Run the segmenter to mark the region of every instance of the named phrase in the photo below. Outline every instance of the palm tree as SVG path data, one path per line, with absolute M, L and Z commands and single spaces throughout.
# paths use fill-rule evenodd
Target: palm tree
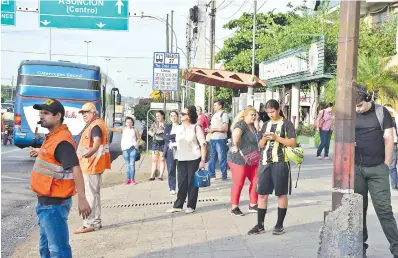
M 372 96 L 373 101 L 378 97 L 384 99 L 398 100 L 398 66 L 388 66 L 388 65 L 392 58 L 383 58 L 379 56 L 375 55 L 371 55 L 367 56 L 363 55 L 359 55 L 358 60 L 358 73 L 357 80 L 358 84 L 365 85 L 368 91 Z
M 380 98 L 384 100 L 398 100 L 398 66 L 389 66 L 390 58 L 385 58 L 375 55 L 369 55 L 367 56 L 362 54 L 358 56 L 357 83 L 366 86 L 368 91 L 372 96 L 373 100 Z M 335 77 L 324 84 L 325 90 L 321 97 L 322 102 L 326 103 L 335 101 L 336 97 L 336 79 Z

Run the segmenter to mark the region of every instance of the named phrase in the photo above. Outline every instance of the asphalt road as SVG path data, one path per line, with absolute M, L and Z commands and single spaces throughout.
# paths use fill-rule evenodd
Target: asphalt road
M 14 251 L 15 247 L 27 237 L 32 230 L 37 224 L 37 220 L 35 212 L 35 207 L 37 200 L 36 196 L 29 188 L 30 172 L 33 166 L 34 159 L 29 157 L 28 148 L 20 149 L 14 146 L 8 146 L 1 145 L 1 248 L 1 257 L 10 257 Z M 118 157 L 121 153 L 120 144 L 121 134 L 115 133 L 110 148 L 112 161 Z

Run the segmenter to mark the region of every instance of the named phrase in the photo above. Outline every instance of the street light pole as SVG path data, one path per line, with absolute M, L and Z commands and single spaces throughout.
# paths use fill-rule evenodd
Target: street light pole
M 109 58 L 104 59 L 107 61 L 107 76 L 109 73 L 108 74 L 109 71 L 109 61 L 112 59 Z
M 88 63 L 88 44 L 92 42 L 90 41 L 85 40 L 84 43 L 85 41 L 87 48 L 85 49 L 87 49 L 86 53 L 87 61 L 87 65 Z
M 253 20 L 252 39 L 253 43 L 252 44 L 252 82 L 256 81 L 255 80 L 255 54 L 256 34 L 256 22 L 257 4 L 257 0 L 253 0 L 254 9 L 253 16 Z M 252 86 L 250 86 L 248 87 L 247 98 L 247 105 L 253 105 L 253 99 L 254 91 Z

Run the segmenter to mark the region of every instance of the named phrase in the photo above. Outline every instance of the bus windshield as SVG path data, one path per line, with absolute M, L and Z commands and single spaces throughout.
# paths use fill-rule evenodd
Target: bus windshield
M 60 65 L 47 65 L 27 64 L 20 67 L 18 78 L 18 86 L 33 86 L 50 87 L 60 89 L 72 89 L 85 90 L 98 91 L 100 88 L 100 74 L 99 70 L 82 69 L 82 68 L 64 66 Z

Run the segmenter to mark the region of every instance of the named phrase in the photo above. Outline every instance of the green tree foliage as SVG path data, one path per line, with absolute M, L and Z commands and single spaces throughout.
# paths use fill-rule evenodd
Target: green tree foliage
M 140 104 L 135 106 L 134 109 L 134 114 L 137 120 L 142 121 L 146 121 L 147 117 L 147 113 L 150 108 L 150 103 L 143 103 L 145 104 Z
M 367 86 L 367 90 L 376 97 L 385 99 L 394 100 L 398 100 L 398 77 L 397 79 L 398 70 L 398 66 L 392 67 L 387 65 L 391 60 L 390 56 L 395 55 L 396 41 L 396 25 L 398 22 L 398 14 L 394 14 L 389 16 L 385 23 L 375 26 L 371 26 L 361 19 L 360 30 L 359 49 L 357 79 L 357 83 Z M 334 78 L 324 84 L 325 90 L 320 100 L 325 103 L 330 102 L 334 102 L 336 97 L 336 79 Z
M 328 16 L 322 12 L 315 14 L 309 12 L 303 7 L 293 9 L 286 13 L 277 13 L 271 12 L 258 14 L 256 18 L 257 33 L 256 34 L 256 65 L 255 72 L 258 76 L 258 64 L 263 61 L 288 50 L 303 46 L 308 46 L 313 42 L 320 39 L 319 35 L 323 35 L 325 40 L 325 52 L 326 72 L 333 72 L 336 67 L 331 64 L 336 64 L 337 54 L 338 15 Z M 216 56 L 216 62 L 223 62 L 226 70 L 237 72 L 251 73 L 252 43 L 252 36 L 253 18 L 252 14 L 245 13 L 239 18 L 231 21 L 224 25 L 224 28 L 234 30 L 233 36 L 226 40 L 223 47 Z M 217 97 L 224 97 L 229 104 L 232 97 L 232 91 L 227 89 L 217 89 L 216 93 Z

